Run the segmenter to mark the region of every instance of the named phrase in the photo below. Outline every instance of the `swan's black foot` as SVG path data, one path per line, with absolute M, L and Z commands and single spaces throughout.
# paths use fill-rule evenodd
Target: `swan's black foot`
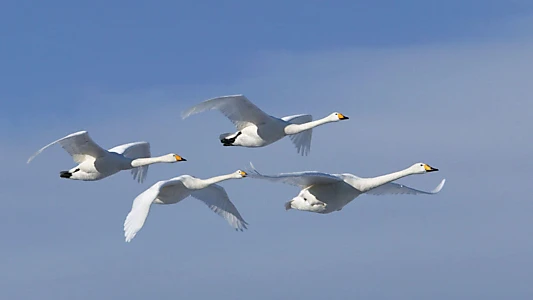
M 221 139 L 221 143 L 223 143 L 223 146 L 233 146 L 233 144 L 238 136 L 242 134 L 243 133 L 239 131 L 234 137 L 230 138 L 225 138 Z
M 60 177 L 63 178 L 70 178 L 72 175 L 73 174 L 68 171 L 61 171 L 60 173 Z
M 77 172 L 81 170 L 78 168 L 77 168 L 71 173 L 68 171 L 60 171 L 60 177 L 63 178 L 69 178 L 73 175 L 72 174 Z

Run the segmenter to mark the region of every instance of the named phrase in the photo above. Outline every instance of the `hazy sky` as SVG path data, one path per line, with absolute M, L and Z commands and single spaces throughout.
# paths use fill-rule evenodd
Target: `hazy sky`
M 533 295 L 533 200 L 530 195 L 533 144 L 532 137 L 533 4 L 529 1 L 404 1 L 269 1 L 262 4 L 242 1 L 205 1 L 201 4 L 161 1 L 141 3 L 94 1 L 82 4 L 65 1 L 32 2 L 8 1 L 0 6 L 2 77 L 0 84 L 0 162 L 3 167 L 1 197 L 0 298 L 13 299 L 433 299 L 531 299 Z M 337 213 L 322 215 L 284 209 L 284 203 L 299 193 L 297 188 L 248 178 L 221 183 L 249 225 L 248 231 L 236 232 L 198 200 L 190 198 L 176 205 L 153 207 L 146 224 L 131 243 L 124 242 L 122 225 L 134 198 L 154 182 L 184 174 L 205 178 L 247 167 L 250 160 L 264 173 L 316 170 L 333 173 L 346 172 L 361 176 L 375 176 L 402 169 L 422 160 L 442 171 L 400 179 L 401 183 L 430 191 L 444 178 L 448 180 L 440 194 L 433 196 L 361 196 Z M 233 125 L 218 112 L 209 112 L 181 120 L 180 113 L 192 104 L 215 96 L 242 93 L 275 117 L 310 112 L 316 119 L 338 110 L 351 120 L 315 128 L 310 157 L 300 157 L 288 138 L 262 149 L 222 147 L 217 135 L 234 130 Z M 146 182 L 138 185 L 126 171 L 96 183 L 59 179 L 58 172 L 75 166 L 69 155 L 57 146 L 42 153 L 28 166 L 25 161 L 33 152 L 53 140 L 79 130 L 87 130 L 104 149 L 132 141 L 149 140 L 154 155 L 176 152 L 189 160 L 185 163 L 152 165 Z

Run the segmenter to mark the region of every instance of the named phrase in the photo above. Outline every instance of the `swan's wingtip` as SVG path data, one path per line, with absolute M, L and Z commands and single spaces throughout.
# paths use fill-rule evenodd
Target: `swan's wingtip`
M 446 179 L 443 179 L 439 184 L 439 185 L 431 192 L 435 194 L 441 191 L 446 181 Z
M 28 165 L 33 159 L 34 161 L 34 158 L 41 152 L 38 152 L 32 155 L 32 156 L 28 158 L 27 163 Z
M 261 174 L 255 167 L 252 162 L 249 162 L 250 166 L 250 169 L 247 170 L 250 172 L 247 172 L 251 175 L 261 175 Z
M 190 116 L 190 111 L 185 111 L 181 113 L 181 116 L 182 120 L 183 120 Z
M 125 235 L 125 241 L 126 243 L 130 243 L 135 236 L 137 234 L 133 233 L 133 234 L 129 232 L 126 232 Z

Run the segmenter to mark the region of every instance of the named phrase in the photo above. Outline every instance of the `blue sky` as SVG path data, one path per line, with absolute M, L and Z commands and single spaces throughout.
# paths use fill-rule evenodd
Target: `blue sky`
M 530 299 L 533 256 L 532 204 L 528 188 L 532 163 L 530 79 L 533 68 L 533 4 L 527 1 L 445 1 L 430 4 L 425 1 L 305 1 L 251 3 L 242 1 L 187 3 L 168 1 L 137 3 L 95 1 L 77 5 L 63 0 L 39 3 L 9 1 L 1 4 L 0 21 L 2 67 L 0 125 L 0 159 L 3 166 L 0 212 L 4 242 L 0 250 L 0 297 L 8 299 L 94 299 L 99 298 L 288 299 L 296 298 L 430 299 Z M 246 167 L 250 160 L 264 173 L 310 170 L 351 173 L 361 176 L 374 176 L 398 170 L 422 160 L 442 171 L 400 180 L 407 185 L 429 190 L 445 177 L 448 181 L 441 193 L 433 197 L 389 196 L 360 196 L 339 213 L 320 215 L 284 210 L 283 204 L 299 192 L 293 187 L 247 179 L 222 183 L 250 227 L 240 234 L 193 198 L 176 205 L 155 207 L 143 229 L 129 245 L 123 242 L 122 224 L 134 197 L 156 181 L 184 174 L 206 178 Z M 316 119 L 337 110 L 351 117 L 350 121 L 326 125 L 315 130 L 310 157 L 299 157 L 288 139 L 261 149 L 221 148 L 217 134 L 233 131 L 231 123 L 215 111 L 181 120 L 180 113 L 192 104 L 215 96 L 242 93 L 275 117 L 310 112 Z M 189 159 L 186 163 L 151 166 L 146 184 L 138 184 L 125 172 L 95 183 L 60 180 L 57 172 L 75 165 L 60 147 L 48 149 L 27 166 L 24 162 L 38 147 L 81 128 L 89 131 L 94 140 L 106 148 L 140 139 L 150 141 L 153 155 L 175 152 Z
M 1 85 L 11 98 L 33 99 L 44 93 L 60 98 L 89 86 L 117 90 L 125 90 L 156 86 L 181 84 L 230 83 L 246 75 L 249 64 L 263 51 L 291 51 L 306 52 L 357 47 L 389 47 L 452 41 L 490 34 L 490 29 L 495 23 L 526 14 L 533 5 L 526 2 L 492 1 L 452 1 L 433 3 L 422 1 L 399 2 L 395 1 L 271 1 L 260 3 L 240 1 L 217 1 L 191 2 L 161 1 L 148 3 L 137 1 L 126 5 L 121 2 L 93 1 L 82 4 L 65 1 L 55 1 L 44 3 L 8 1 L 2 10 L 2 26 L 3 45 L 1 55 L 5 57 L 2 69 L 8 75 Z M 26 88 L 28 83 L 33 84 L 31 89 Z

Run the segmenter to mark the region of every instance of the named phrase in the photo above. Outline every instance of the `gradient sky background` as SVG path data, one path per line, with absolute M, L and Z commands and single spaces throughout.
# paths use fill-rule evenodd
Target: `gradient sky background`
M 0 6 L 1 61 L 0 162 L 3 168 L 1 196 L 0 299 L 327 299 L 531 299 L 533 295 L 533 200 L 530 194 L 533 144 L 532 137 L 533 3 L 529 1 L 383 1 L 209 1 L 195 2 L 159 1 L 143 2 L 95 1 L 76 3 L 69 1 L 4 1 Z M 284 210 L 283 203 L 298 194 L 298 188 L 248 178 L 221 183 L 250 226 L 246 232 L 236 232 L 195 198 L 170 206 L 154 206 L 146 223 L 132 243 L 124 243 L 122 225 L 135 196 L 157 181 L 184 174 L 205 178 L 245 168 L 250 160 L 263 173 L 299 171 L 349 172 L 361 176 L 375 176 L 402 169 L 420 160 L 438 168 L 441 172 L 405 178 L 399 181 L 418 189 L 432 189 L 444 177 L 448 181 L 437 196 L 361 196 L 339 212 L 327 215 Z M 220 146 L 218 134 L 233 131 L 232 124 L 216 111 L 181 120 L 179 113 L 193 104 L 215 96 L 242 93 L 275 117 L 308 112 L 318 119 L 336 110 L 350 116 L 350 120 L 315 128 L 310 157 L 299 157 L 288 138 L 265 148 L 253 149 Z M 66 181 L 57 173 L 75 165 L 59 146 L 48 149 L 27 166 L 26 159 L 36 150 L 55 139 L 84 128 L 104 149 L 132 141 L 149 140 L 154 155 L 176 152 L 189 160 L 184 163 L 151 166 L 147 181 L 137 185 L 127 171 L 98 182 Z

